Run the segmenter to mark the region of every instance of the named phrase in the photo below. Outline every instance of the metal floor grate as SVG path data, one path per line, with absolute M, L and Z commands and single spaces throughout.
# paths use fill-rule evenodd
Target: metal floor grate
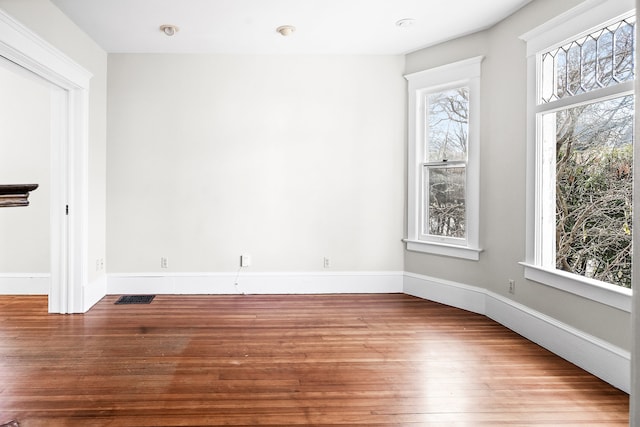
M 155 295 L 126 295 L 120 297 L 114 304 L 149 304 L 154 299 Z

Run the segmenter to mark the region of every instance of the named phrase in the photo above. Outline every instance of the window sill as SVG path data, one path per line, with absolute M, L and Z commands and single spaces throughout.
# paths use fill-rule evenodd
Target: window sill
M 525 278 L 530 280 L 574 294 L 627 312 L 631 312 L 631 302 L 632 290 L 591 279 L 578 276 L 558 270 L 552 270 L 522 262 L 519 263 L 525 267 L 524 274 Z
M 448 244 L 402 239 L 406 244 L 406 250 L 411 251 L 458 258 L 477 261 L 479 260 L 479 255 L 482 249 L 476 248 L 472 248 L 465 246 L 459 246 Z

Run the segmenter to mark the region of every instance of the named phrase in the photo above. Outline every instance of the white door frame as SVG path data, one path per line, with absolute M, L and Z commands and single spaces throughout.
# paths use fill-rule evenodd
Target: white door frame
M 0 9 L 0 56 L 39 76 L 56 87 L 52 90 L 51 193 L 51 278 L 48 309 L 52 313 L 81 313 L 88 310 L 84 303 L 84 288 L 88 282 L 88 194 L 87 189 L 88 173 L 88 108 L 89 84 L 92 74 L 77 64 L 47 42 Z

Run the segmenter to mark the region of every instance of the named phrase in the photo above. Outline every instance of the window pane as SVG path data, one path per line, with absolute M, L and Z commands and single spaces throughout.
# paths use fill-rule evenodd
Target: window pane
M 592 36 L 588 36 L 583 45 L 581 62 L 582 60 L 582 76 L 581 81 L 582 89 L 587 92 L 597 88 L 596 78 L 597 74 L 597 62 L 596 58 L 597 44 L 597 40 Z
M 555 126 L 555 132 L 542 131 L 547 139 L 543 143 L 555 145 L 556 195 L 556 239 L 555 256 L 556 268 L 602 281 L 626 287 L 631 287 L 632 174 L 633 160 L 632 154 L 634 97 L 630 95 L 562 110 L 544 116 L 543 126 Z
M 612 84 L 613 56 L 613 33 L 606 28 L 598 38 L 596 54 L 598 59 L 598 72 L 597 74 L 599 86 L 604 87 Z
M 544 103 L 596 89 L 613 85 L 634 79 L 634 50 L 636 21 L 634 16 L 595 31 L 586 36 L 544 53 L 541 56 L 541 70 L 542 76 L 541 101 Z
M 554 87 L 555 83 L 554 75 L 555 61 L 555 57 L 550 53 L 546 53 L 542 55 L 542 91 L 542 99 L 546 102 L 556 99 Z
M 615 44 L 614 49 L 614 79 L 621 82 L 633 79 L 634 49 L 634 39 L 635 37 L 634 26 L 624 21 L 622 21 L 614 33 Z
M 469 88 L 461 87 L 427 95 L 427 147 L 428 162 L 439 162 L 445 160 L 466 160 L 467 156 L 469 97 Z
M 446 237 L 465 238 L 465 191 L 466 171 L 465 167 L 441 167 L 425 166 L 424 180 L 426 212 L 423 227 L 423 234 Z
M 567 68 L 567 79 L 566 86 L 570 95 L 574 95 L 579 93 L 581 88 L 582 71 L 581 54 L 582 46 L 578 43 L 574 41 L 569 47 L 566 54 Z

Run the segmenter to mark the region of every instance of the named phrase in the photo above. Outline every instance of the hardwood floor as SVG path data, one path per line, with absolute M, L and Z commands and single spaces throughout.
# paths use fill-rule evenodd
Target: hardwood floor
M 383 295 L 192 296 L 157 296 L 150 305 L 113 305 L 118 296 L 107 296 L 85 315 L 47 315 L 45 297 L 0 296 L 0 424 L 16 418 L 21 426 L 244 426 L 267 425 L 369 426 L 586 425 L 627 425 L 629 396 L 483 316 L 401 294 Z

